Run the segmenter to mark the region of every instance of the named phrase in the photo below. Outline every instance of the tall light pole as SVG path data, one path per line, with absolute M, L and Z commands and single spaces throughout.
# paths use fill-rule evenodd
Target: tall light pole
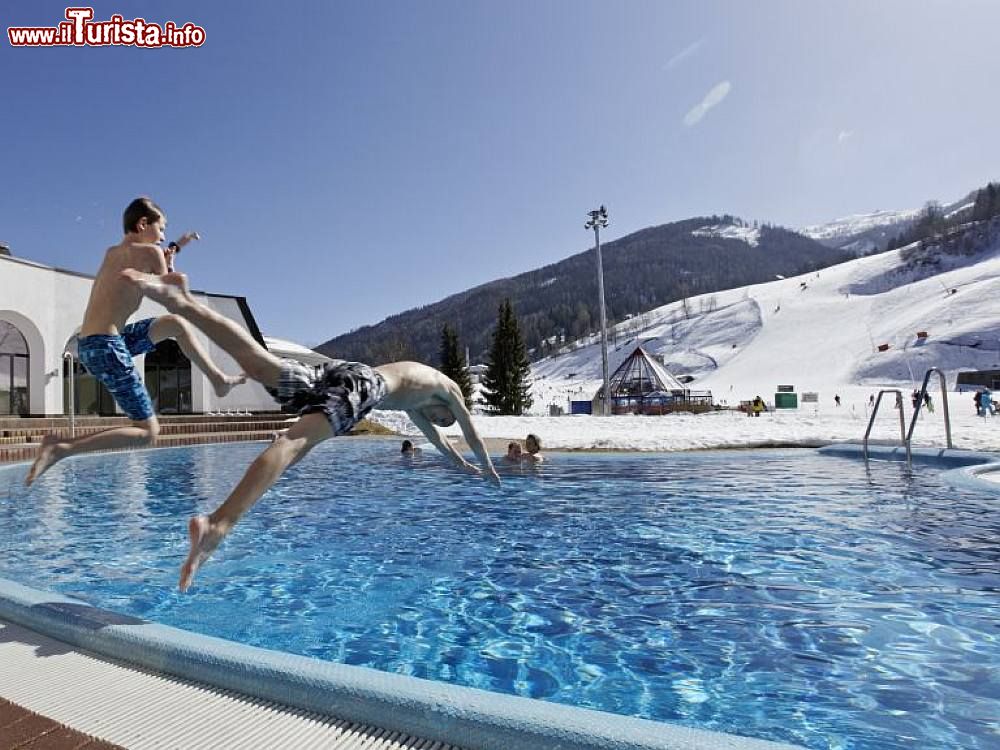
M 589 212 L 590 219 L 585 224 L 586 229 L 593 229 L 595 233 L 595 238 L 601 333 L 602 349 L 603 397 L 603 415 L 607 417 L 610 413 L 610 404 L 606 318 L 603 271 L 599 232 L 600 228 L 609 226 L 607 208 L 601 204 L 600 208 Z

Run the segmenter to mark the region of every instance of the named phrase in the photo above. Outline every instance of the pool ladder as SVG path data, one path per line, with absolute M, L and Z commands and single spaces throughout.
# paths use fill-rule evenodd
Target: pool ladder
M 884 393 L 896 393 L 896 406 L 899 410 L 900 432 L 901 445 L 905 448 L 907 463 L 911 462 L 911 446 L 912 438 L 919 414 L 923 405 L 931 374 L 938 373 L 941 390 L 941 401 L 946 433 L 946 442 L 948 450 L 953 448 L 945 373 L 937 368 L 931 368 L 926 371 L 908 431 L 905 426 L 904 407 L 903 395 L 901 389 L 884 389 L 879 391 L 863 440 L 864 459 L 868 460 L 868 448 L 869 438 Z
M 70 435 L 71 438 L 75 437 L 75 431 L 76 427 L 75 422 L 75 359 L 72 352 L 66 351 L 63 355 L 63 359 L 67 362 L 69 382 L 68 393 L 68 406 L 67 411 L 69 419 Z

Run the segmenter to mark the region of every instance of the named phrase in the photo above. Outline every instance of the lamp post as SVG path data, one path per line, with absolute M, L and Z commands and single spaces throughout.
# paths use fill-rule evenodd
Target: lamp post
M 602 259 L 599 235 L 600 228 L 609 226 L 607 208 L 601 204 L 600 208 L 589 212 L 590 219 L 585 224 L 585 229 L 593 229 L 595 233 L 595 239 L 600 317 L 601 338 L 602 346 L 603 404 L 603 415 L 607 417 L 610 413 L 610 404 L 606 318 Z

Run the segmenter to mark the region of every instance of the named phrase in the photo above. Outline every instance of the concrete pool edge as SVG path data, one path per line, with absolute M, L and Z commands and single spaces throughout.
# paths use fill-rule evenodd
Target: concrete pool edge
M 566 705 L 501 694 L 258 648 L 106 611 L 66 596 L 32 588 L 0 577 L 0 617 L 93 653 L 151 670 L 281 703 L 287 706 L 390 729 L 475 750 L 789 750 L 796 746 L 628 717 Z
M 1000 462 L 994 463 L 980 464 L 954 469 L 945 473 L 944 478 L 953 485 L 979 492 L 988 492 L 1000 496 Z M 984 477 L 988 474 L 997 476 L 997 479 L 988 479 Z

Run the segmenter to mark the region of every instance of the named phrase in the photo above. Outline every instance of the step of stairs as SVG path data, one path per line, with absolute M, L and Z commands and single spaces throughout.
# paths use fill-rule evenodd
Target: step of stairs
M 194 423 L 223 421 L 227 422 L 268 421 L 289 419 L 291 415 L 276 411 L 247 414 L 185 414 L 157 415 L 161 425 L 176 422 Z M 53 417 L 0 417 L 0 431 L 17 429 L 34 428 L 48 429 L 69 427 L 70 419 L 65 416 L 55 416 Z M 110 427 L 130 424 L 130 420 L 123 416 L 88 416 L 76 416 L 75 421 L 76 426 L 95 426 Z
M 221 416 L 215 415 L 172 415 L 159 417 L 161 432 L 152 447 L 172 447 L 216 443 L 250 441 L 270 441 L 278 431 L 287 429 L 297 421 L 297 417 L 277 412 L 256 415 Z M 33 460 L 44 436 L 49 433 L 69 436 L 71 423 L 64 417 L 47 418 L 0 418 L 0 463 L 16 462 Z M 76 436 L 92 434 L 112 427 L 130 425 L 128 418 L 108 417 L 83 417 L 76 420 L 74 432 Z M 352 432 L 356 434 L 393 434 L 379 425 L 362 420 Z
M 160 415 L 160 434 L 152 447 L 171 447 L 212 443 L 271 440 L 276 432 L 289 428 L 298 418 L 279 412 L 271 412 L 257 415 Z M 71 431 L 70 420 L 65 417 L 32 418 L 6 417 L 0 419 L 0 463 L 33 460 L 44 436 L 51 433 L 69 437 Z M 109 428 L 131 424 L 125 417 L 77 417 L 73 430 L 76 436 L 93 434 Z
M 274 437 L 274 430 L 250 431 L 207 433 L 197 433 L 177 435 L 159 436 L 152 447 L 156 448 L 175 447 L 215 443 L 236 442 L 269 441 Z M 38 443 L 23 443 L 19 445 L 7 446 L 0 445 L 0 463 L 4 463 L 33 460 L 38 448 Z M 120 449 L 116 451 L 100 451 L 103 452 L 120 452 L 127 449 Z
M 193 423 L 187 422 L 169 422 L 160 424 L 160 435 L 176 435 L 209 432 L 215 433 L 270 430 L 274 431 L 287 428 L 292 422 L 284 419 L 272 421 L 220 421 Z M 69 426 L 53 428 L 30 428 L 0 429 L 0 440 L 8 439 L 19 440 L 26 442 L 40 442 L 43 436 L 51 433 L 67 436 L 71 433 Z M 84 426 L 76 425 L 74 433 L 77 437 L 97 433 L 119 425 L 101 426 Z

